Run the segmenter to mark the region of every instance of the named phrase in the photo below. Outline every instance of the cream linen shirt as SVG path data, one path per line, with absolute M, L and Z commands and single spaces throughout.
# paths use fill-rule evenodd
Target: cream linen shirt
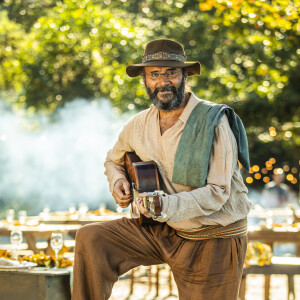
M 167 195 L 162 197 L 162 210 L 168 216 L 158 221 L 165 221 L 170 226 L 176 229 L 192 230 L 205 225 L 213 225 L 220 224 L 224 226 L 246 217 L 253 206 L 247 196 L 248 191 L 243 182 L 239 167 L 236 141 L 225 114 L 215 129 L 209 164 L 206 187 L 198 188 L 172 183 L 174 160 L 178 144 L 189 116 L 199 101 L 192 92 L 190 98 L 179 119 L 174 125 L 162 134 L 160 130 L 158 109 L 153 106 L 135 115 L 123 128 L 114 147 L 108 152 L 105 164 L 105 173 L 108 179 L 111 193 L 117 180 L 126 177 L 123 165 L 125 152 L 135 151 L 138 156 L 144 161 L 156 161 L 162 179 L 161 187 Z

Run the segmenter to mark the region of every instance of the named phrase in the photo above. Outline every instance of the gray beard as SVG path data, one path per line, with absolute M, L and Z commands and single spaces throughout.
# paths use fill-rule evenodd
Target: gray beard
M 176 109 L 180 106 L 184 99 L 185 91 L 185 78 L 183 77 L 179 87 L 178 86 L 178 90 L 174 85 L 157 88 L 155 89 L 153 93 L 151 92 L 150 87 L 149 89 L 145 82 L 145 84 L 147 92 L 154 106 L 160 110 L 169 111 Z M 157 96 L 158 92 L 162 92 L 165 91 L 172 91 L 174 95 L 173 99 L 172 99 L 168 102 L 164 102 L 158 99 Z

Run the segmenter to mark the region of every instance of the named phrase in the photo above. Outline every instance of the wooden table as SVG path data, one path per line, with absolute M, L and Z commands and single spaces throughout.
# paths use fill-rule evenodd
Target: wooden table
M 31 270 L 23 269 L 0 269 L 0 299 L 7 300 L 70 300 L 71 296 L 70 279 L 70 270 L 56 270 L 44 268 L 35 268 Z
M 249 226 L 248 239 L 250 241 L 260 241 L 269 245 L 270 245 L 273 250 L 274 243 L 295 243 L 297 247 L 296 248 L 296 256 L 300 257 L 300 227 L 274 227 L 269 229 L 265 228 L 261 229 L 257 226 Z M 264 299 L 267 300 L 269 299 L 270 282 L 270 276 L 273 274 L 284 274 L 288 275 L 289 291 L 294 290 L 293 279 L 293 275 L 300 274 L 300 269 L 299 265 L 271 265 L 262 267 L 258 266 L 252 266 L 248 269 L 244 269 L 244 275 L 241 286 L 241 294 L 245 295 L 245 277 L 248 273 L 259 274 L 265 274 L 265 292 Z M 244 299 L 244 295 L 243 297 L 240 299 Z
M 51 248 L 50 243 L 51 232 L 62 232 L 64 236 L 68 235 L 75 240 L 76 233 L 79 228 L 84 225 L 96 222 L 101 222 L 113 220 L 126 216 L 125 214 L 118 214 L 112 213 L 99 216 L 93 215 L 80 216 L 76 215 L 67 215 L 63 213 L 51 213 L 47 214 L 43 214 L 43 216 L 37 216 L 27 217 L 26 225 L 15 226 L 9 225 L 4 221 L 0 222 L 0 235 L 4 235 L 9 236 L 12 230 L 21 230 L 26 241 L 28 245 L 28 249 L 34 251 L 34 253 L 39 253 L 40 249 L 37 248 L 36 243 L 38 239 L 46 239 L 48 243 L 48 247 L 45 249 L 45 253 L 49 254 Z
M 41 224 L 59 224 L 80 225 L 84 225 L 96 222 L 101 222 L 119 219 L 120 218 L 126 216 L 126 214 L 115 214 L 111 213 L 113 214 L 101 215 L 102 216 L 94 215 L 81 216 L 75 215 L 51 214 L 47 215 L 49 216 L 33 217 L 33 220 L 35 220 Z M 30 222 L 30 217 L 28 219 Z
M 280 228 L 264 229 L 260 229 L 257 227 L 252 227 L 250 225 L 248 235 L 248 240 L 251 241 L 261 241 L 268 244 L 273 248 L 273 246 L 275 242 L 282 243 L 295 243 L 297 247 L 296 250 L 296 256 L 300 258 L 300 228 L 294 227 L 288 227 L 285 229 L 284 227 Z M 251 230 L 254 229 L 256 228 L 258 230 Z
M 58 224 L 54 225 L 48 224 L 41 224 L 36 226 L 0 226 L 0 235 L 4 235 L 9 236 L 12 230 L 18 230 L 22 231 L 23 235 L 25 238 L 28 245 L 28 249 L 33 251 L 35 253 L 39 253 L 40 249 L 37 248 L 36 244 L 38 239 L 46 239 L 48 243 L 48 247 L 45 249 L 45 253 L 49 255 L 50 249 L 50 240 L 52 232 L 61 232 L 64 236 L 69 235 L 74 239 L 76 235 L 77 230 L 82 226 L 80 225 Z
M 283 228 L 261 229 L 257 228 L 259 227 L 253 227 L 253 230 L 251 226 L 249 227 L 248 238 L 251 240 L 263 240 L 269 242 L 291 242 L 300 241 L 300 228 L 294 227 Z

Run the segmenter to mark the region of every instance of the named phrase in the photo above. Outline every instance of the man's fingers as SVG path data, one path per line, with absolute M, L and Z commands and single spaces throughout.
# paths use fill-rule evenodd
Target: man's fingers
M 130 193 L 130 191 L 128 195 L 127 194 L 123 194 L 125 193 L 120 189 L 116 189 L 114 192 L 114 193 L 119 199 L 124 200 L 128 200 L 132 197 Z
M 123 208 L 128 207 L 131 201 L 118 200 L 116 201 L 119 206 Z
M 130 189 L 130 185 L 128 181 L 124 181 L 123 184 L 123 188 L 126 195 L 130 195 L 131 193 Z
M 124 179 L 119 179 L 115 184 L 113 191 L 113 196 L 117 204 L 119 204 L 120 207 L 128 207 L 128 206 L 132 200 L 132 194 L 130 190 L 130 185 L 128 181 Z
M 132 197 L 130 197 L 130 196 L 125 199 L 123 198 L 118 197 L 117 195 L 113 195 L 115 200 L 116 200 L 116 203 L 130 203 L 132 201 Z
M 128 181 L 124 179 L 121 179 L 117 181 L 114 188 L 113 195 L 114 193 L 121 199 L 128 199 L 132 196 L 131 195 L 130 185 Z
M 139 212 L 148 218 L 150 218 L 151 217 L 148 211 L 144 206 L 143 204 L 143 200 L 140 198 L 138 198 L 137 201 L 137 207 Z
M 121 207 L 127 207 L 130 203 L 132 201 L 132 197 L 131 195 L 127 195 L 121 194 L 120 198 L 119 195 L 120 194 L 114 193 L 113 196 L 115 200 L 115 202 L 121 206 L 122 205 L 126 205 Z
M 126 200 L 118 199 L 118 204 L 128 204 L 132 201 L 130 200 Z

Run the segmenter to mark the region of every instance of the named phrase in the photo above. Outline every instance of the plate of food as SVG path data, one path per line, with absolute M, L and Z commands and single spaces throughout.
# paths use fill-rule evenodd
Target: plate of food
M 37 264 L 37 266 L 44 267 L 50 267 L 50 268 L 55 266 L 55 257 L 53 256 L 47 255 L 43 253 L 39 253 L 39 254 L 30 255 L 28 256 L 24 256 L 18 260 L 23 263 L 28 262 L 32 262 Z M 58 258 L 58 267 L 61 268 L 69 267 L 73 265 L 73 258 L 70 258 L 64 257 L 61 255 L 59 255 Z
M 6 258 L 0 257 L 0 269 L 26 269 L 31 268 L 37 266 L 37 264 L 33 262 L 23 261 L 21 262 L 19 261 Z

